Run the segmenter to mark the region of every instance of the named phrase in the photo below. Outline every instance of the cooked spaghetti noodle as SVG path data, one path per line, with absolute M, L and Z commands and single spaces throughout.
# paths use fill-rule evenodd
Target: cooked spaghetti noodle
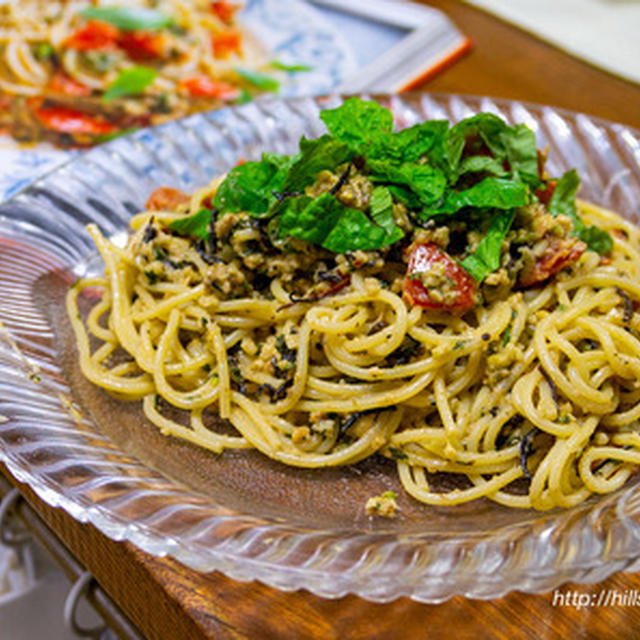
M 286 250 L 265 249 L 268 220 L 213 210 L 207 237 L 193 226 L 225 188 L 220 178 L 188 199 L 169 189 L 159 190 L 149 202 L 150 210 L 132 218 L 132 234 L 125 249 L 115 247 L 93 224 L 88 228 L 105 263 L 105 276 L 80 281 L 68 291 L 68 312 L 77 337 L 81 368 L 88 379 L 124 400 L 142 400 L 146 416 L 164 433 L 212 450 L 251 447 L 284 464 L 307 467 L 351 464 L 377 452 L 396 460 L 401 481 L 409 495 L 427 504 L 452 505 L 484 497 L 512 507 L 543 509 L 574 506 L 594 493 L 608 493 L 620 487 L 640 464 L 640 314 L 640 230 L 616 214 L 589 203 L 578 202 L 581 224 L 613 240 L 604 257 L 546 222 L 534 243 L 531 233 L 555 206 L 541 188 L 537 202 L 521 208 L 503 242 L 497 245 L 503 265 L 476 287 L 473 300 L 465 301 L 463 283 L 440 255 L 454 250 L 455 223 L 424 226 L 386 249 L 337 253 L 289 237 Z M 322 175 L 306 191 L 350 199 L 368 171 L 350 166 L 342 174 Z M 438 261 L 426 262 L 429 279 L 413 264 L 422 246 L 433 250 L 435 255 L 449 275 L 437 289 Z M 511 267 L 516 242 L 532 244 L 535 283 L 530 265 Z M 100 288 L 103 297 L 82 320 L 77 298 L 87 289 Z M 461 481 L 455 490 L 434 490 L 433 477 L 454 473 Z M 215 431 L 205 418 L 209 406 L 237 432 Z M 185 419 L 165 415 L 169 405 L 181 409 Z M 559 251 L 558 238 L 571 244 Z M 458 286 L 448 298 L 446 286 Z M 405 210 L 396 208 L 396 221 Z
M 47 139 L 61 145 L 82 145 L 95 143 L 123 131 L 246 99 L 267 87 L 276 88 L 278 83 L 261 47 L 236 21 L 235 14 L 240 5 L 204 0 L 142 0 L 124 3 L 96 3 L 85 0 L 25 0 L 0 5 L 0 104 L 3 114 L 0 121 L 17 139 L 28 141 Z

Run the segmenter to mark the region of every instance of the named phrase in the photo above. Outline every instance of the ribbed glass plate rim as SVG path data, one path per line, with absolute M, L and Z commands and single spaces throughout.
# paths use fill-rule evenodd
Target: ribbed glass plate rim
M 440 539 L 419 535 L 395 535 L 382 528 L 371 530 L 314 530 L 233 511 L 162 477 L 119 450 L 85 419 L 68 411 L 66 383 L 54 359 L 50 329 L 31 301 L 31 282 L 50 269 L 76 265 L 93 252 L 84 226 L 95 220 L 109 236 L 122 236 L 127 220 L 154 187 L 166 184 L 190 191 L 242 159 L 256 158 L 262 150 L 291 151 L 302 133 L 311 137 L 324 132 L 317 116 L 320 109 L 340 103 L 340 95 L 319 98 L 268 99 L 191 117 L 113 141 L 77 157 L 0 206 L 0 242 L 9 264 L 0 263 L 0 320 L 30 360 L 40 368 L 41 383 L 28 379 L 29 367 L 6 340 L 0 340 L 0 416 L 0 458 L 18 481 L 28 484 L 45 503 L 63 509 L 79 521 L 91 523 L 113 540 L 128 540 L 152 555 L 169 555 L 199 572 L 218 570 L 237 580 L 256 579 L 283 590 L 305 589 L 327 598 L 353 594 L 381 603 L 403 596 L 434 604 L 457 594 L 480 598 L 498 597 L 511 590 L 546 591 L 568 580 L 579 582 L 599 581 L 616 571 L 640 568 L 640 494 L 633 485 L 569 511 L 537 515 L 520 524 L 495 530 L 489 535 L 470 532 Z M 426 118 L 446 118 L 454 121 L 478 111 L 492 111 L 512 122 L 525 122 L 537 132 L 541 146 L 549 145 L 552 174 L 576 166 L 583 177 L 583 196 L 618 210 L 637 222 L 640 214 L 640 132 L 628 126 L 546 106 L 485 97 L 418 93 L 375 97 L 392 108 L 399 124 L 407 126 Z M 189 527 L 175 525 L 177 513 L 189 522 Z M 108 497 L 96 502 L 97 490 L 108 491 Z M 134 511 L 137 504 L 145 505 L 144 513 Z

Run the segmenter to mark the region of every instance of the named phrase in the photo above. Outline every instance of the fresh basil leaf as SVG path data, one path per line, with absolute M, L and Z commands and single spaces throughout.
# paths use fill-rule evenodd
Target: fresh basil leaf
M 529 202 L 529 187 L 522 182 L 490 177 L 468 189 L 460 191 L 452 190 L 446 194 L 443 202 L 436 206 L 424 208 L 419 217 L 424 220 L 436 215 L 446 214 L 450 215 L 466 207 L 485 208 L 510 209 L 524 205 Z
M 447 180 L 444 174 L 438 169 L 425 164 L 404 163 L 398 166 L 389 162 L 370 160 L 368 164 L 372 174 L 370 179 L 374 182 L 381 182 L 404 186 L 411 190 L 421 204 L 427 206 L 434 204 L 442 199 L 447 185 Z
M 285 192 L 300 192 L 307 186 L 315 182 L 320 172 L 324 170 L 334 171 L 340 165 L 350 160 L 353 154 L 347 145 L 326 134 L 317 139 L 309 140 L 303 137 L 300 142 L 300 152 L 296 160 L 291 166 L 283 186 Z
M 102 97 L 103 101 L 109 101 L 121 97 L 141 94 L 146 88 L 152 84 L 157 76 L 158 72 L 151 68 L 143 66 L 134 66 L 125 69 L 120 72 L 112 84 L 107 88 Z
M 610 253 L 613 247 L 613 241 L 609 233 L 595 226 L 587 226 L 578 215 L 576 203 L 577 192 L 581 183 L 575 168 L 565 173 L 558 181 L 548 207 L 549 212 L 554 216 L 564 215 L 570 218 L 573 224 L 573 234 L 586 243 L 590 249 L 602 255 Z
M 478 245 L 474 253 L 466 257 L 461 263 L 464 268 L 479 282 L 483 281 L 487 275 L 497 270 L 500 266 L 501 251 L 503 242 L 512 224 L 515 214 L 515 209 L 505 211 L 501 211 L 495 214 L 492 219 L 487 233 Z
M 273 60 L 268 64 L 272 68 L 288 72 L 305 72 L 313 70 L 313 67 L 305 64 L 297 63 L 285 63 L 281 61 L 277 60 Z
M 316 197 L 300 196 L 287 199 L 282 205 L 278 228 L 278 237 L 291 236 L 323 247 L 333 252 L 340 253 L 356 250 L 369 250 L 381 248 L 399 240 L 403 235 L 401 230 L 395 226 L 390 233 L 373 222 L 361 211 L 346 207 L 328 192 Z
M 272 207 L 278 202 L 274 193 L 280 192 L 290 166 L 297 156 L 289 156 L 270 153 L 264 153 L 260 161 L 247 162 L 233 168 L 218 188 L 213 201 L 214 206 L 222 213 L 244 211 L 255 217 L 264 217 L 270 214 Z
M 177 219 L 169 223 L 169 227 L 173 230 L 185 235 L 204 239 L 208 239 L 210 232 L 210 226 L 213 214 L 212 210 L 202 207 L 199 211 L 192 215 Z
M 347 144 L 351 149 L 362 153 L 369 142 L 384 132 L 391 132 L 393 128 L 393 117 L 390 111 L 373 101 L 365 101 L 354 97 L 347 100 L 337 108 L 321 111 L 320 117 L 327 127 L 329 133 L 337 139 Z
M 273 77 L 267 74 L 251 70 L 240 68 L 236 68 L 234 71 L 248 83 L 263 91 L 273 92 L 277 92 L 281 84 Z
M 93 19 L 109 23 L 124 31 L 145 30 L 159 30 L 170 26 L 173 22 L 173 18 L 154 9 L 139 7 L 107 6 L 92 6 L 79 11 L 80 15 L 88 19 Z

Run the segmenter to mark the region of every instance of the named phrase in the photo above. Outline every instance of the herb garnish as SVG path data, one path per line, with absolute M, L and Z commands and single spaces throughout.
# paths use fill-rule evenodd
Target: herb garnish
M 140 7 L 106 6 L 92 6 L 86 8 L 79 12 L 83 17 L 109 23 L 124 31 L 145 30 L 159 30 L 170 26 L 174 22 L 172 18 L 161 12 L 153 9 Z
M 539 176 L 537 148 L 534 133 L 524 125 L 510 126 L 496 115 L 484 113 L 466 119 L 451 127 L 446 121 L 436 120 L 424 122 L 400 131 L 394 131 L 393 114 L 377 103 L 350 97 L 338 108 L 321 111 L 320 117 L 329 132 L 314 140 L 301 138 L 298 153 L 291 155 L 264 153 L 259 161 L 247 162 L 232 169 L 217 190 L 213 204 L 221 216 L 228 212 L 245 212 L 252 217 L 268 219 L 271 238 L 298 238 L 336 253 L 380 249 L 392 245 L 405 235 L 398 225 L 396 208 L 404 204 L 411 223 L 424 227 L 434 218 L 440 221 L 450 218 L 474 220 L 480 228 L 487 229 L 473 253 L 462 260 L 462 264 L 478 282 L 499 268 L 503 242 L 512 225 L 517 207 L 536 202 L 534 191 L 544 183 Z M 548 209 L 555 215 L 562 213 L 572 218 L 575 233 L 593 249 L 602 253 L 611 250 L 611 238 L 607 232 L 585 225 L 576 214 L 575 195 L 579 184 L 575 172 L 568 172 L 558 182 Z M 346 205 L 340 195 L 360 174 L 374 186 L 366 197 L 351 206 Z M 324 170 L 337 176 L 339 187 L 328 192 L 308 191 Z M 260 75 L 251 79 L 245 74 L 245 79 L 257 86 L 274 79 Z
M 121 71 L 104 93 L 102 99 L 106 102 L 121 97 L 140 94 L 149 86 L 153 83 L 159 73 L 156 70 L 145 66 L 132 66 Z

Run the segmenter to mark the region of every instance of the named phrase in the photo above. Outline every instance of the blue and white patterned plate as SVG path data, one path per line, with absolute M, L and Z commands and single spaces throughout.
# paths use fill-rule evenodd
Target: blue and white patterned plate
M 280 95 L 285 97 L 323 94 L 339 85 L 356 70 L 355 57 L 349 45 L 324 18 L 318 11 L 298 0 L 247 0 L 241 15 L 242 22 L 269 52 L 269 57 L 287 63 L 299 63 L 311 67 L 310 71 L 287 74 L 287 79 L 282 85 Z M 65 162 L 79 152 L 58 150 L 45 143 L 24 150 L 8 137 L 0 137 L 0 201 L 10 198 L 41 176 Z

